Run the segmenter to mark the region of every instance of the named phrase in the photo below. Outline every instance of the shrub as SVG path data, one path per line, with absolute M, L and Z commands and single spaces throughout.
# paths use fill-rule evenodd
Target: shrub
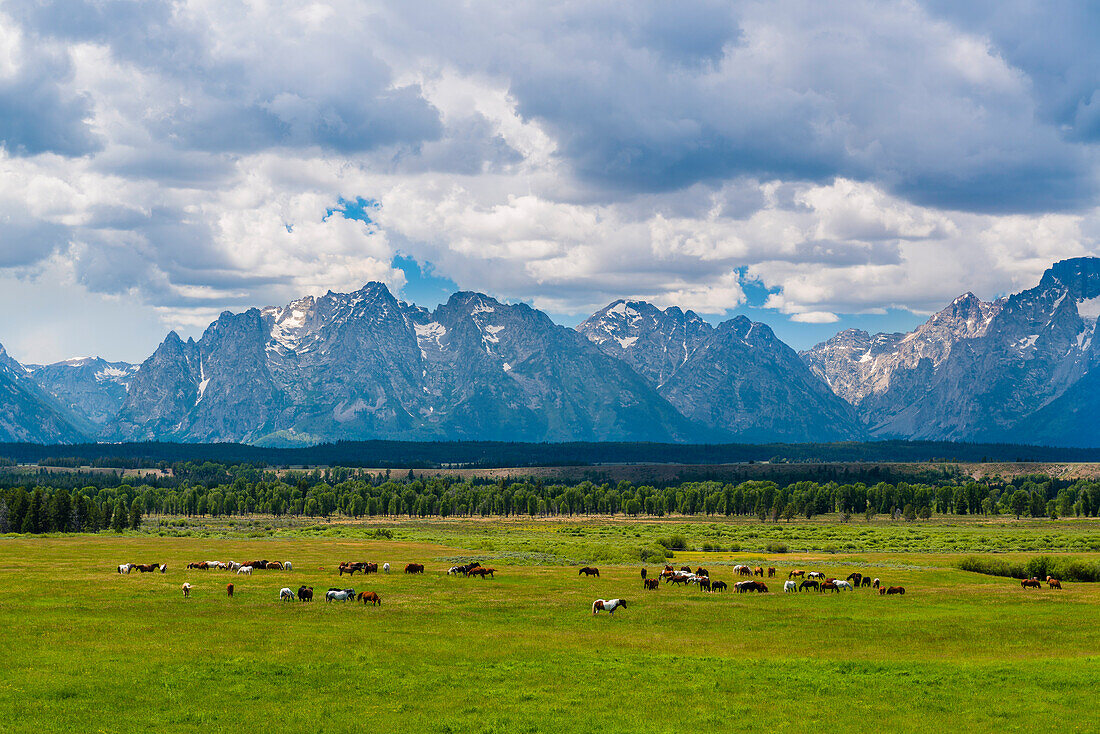
M 661 545 L 670 550 L 686 550 L 687 546 L 686 539 L 681 535 L 677 534 L 664 538 L 659 538 L 656 542 Z
M 784 543 L 776 541 L 771 541 L 766 544 L 765 549 L 768 553 L 788 553 L 788 546 Z
M 1080 582 L 1100 582 L 1100 563 L 1084 561 L 1079 559 L 1042 556 L 1033 557 L 1025 561 L 1010 561 L 1002 559 L 971 556 L 961 560 L 958 565 L 961 570 L 997 576 L 1021 579 L 1033 577 L 1043 579 L 1050 575 L 1063 581 Z
M 651 563 L 662 563 L 673 555 L 665 546 L 657 543 L 650 545 L 639 548 L 638 553 L 638 557 L 641 561 Z

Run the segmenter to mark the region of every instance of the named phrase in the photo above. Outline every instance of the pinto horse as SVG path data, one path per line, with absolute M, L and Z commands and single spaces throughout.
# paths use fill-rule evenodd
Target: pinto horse
M 128 575 L 134 566 L 134 564 L 129 563 L 126 563 L 118 565 L 117 570 L 119 574 L 126 574 Z
M 359 592 L 358 599 L 362 601 L 365 606 L 369 602 L 373 605 L 381 605 L 381 598 L 376 592 L 370 591 L 372 592 Z
M 279 595 L 280 600 L 286 602 L 290 602 L 295 600 L 295 594 L 289 587 L 285 587 L 280 590 Z
M 604 610 L 613 616 L 614 611 L 621 607 L 626 609 L 627 603 L 624 599 L 616 599 L 606 600 L 598 599 L 593 602 L 592 609 L 592 614 L 596 615 L 599 611 Z
M 796 582 L 792 580 L 787 580 L 784 584 L 783 588 L 785 593 L 797 592 L 798 588 Z
M 673 585 L 682 584 L 686 586 L 689 582 L 691 578 L 689 575 L 681 573 L 677 573 L 671 576 L 671 581 Z
M 599 577 L 600 575 L 598 568 L 586 566 L 579 569 L 578 575 L 584 575 L 587 577 L 594 576 Z
M 656 578 L 654 579 L 643 579 L 643 590 L 657 590 L 659 587 L 659 582 Z
M 184 598 L 189 597 L 192 587 L 192 585 L 186 582 L 182 584 L 181 588 Z
M 879 578 L 875 578 L 872 584 L 872 588 L 877 589 L 879 589 L 881 585 L 880 579 Z
M 157 564 L 133 564 L 133 568 L 135 568 L 142 573 L 149 573 L 158 571 L 165 574 L 166 568 L 166 564 Z

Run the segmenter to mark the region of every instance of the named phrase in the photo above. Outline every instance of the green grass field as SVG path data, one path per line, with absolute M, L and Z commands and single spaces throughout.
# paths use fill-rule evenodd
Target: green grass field
M 1096 731 L 1095 684 L 1100 678 L 1100 585 L 1068 583 L 1063 591 L 1023 591 L 1017 581 L 958 571 L 940 533 L 959 533 L 960 529 L 929 526 L 926 548 L 905 552 L 825 553 L 793 549 L 789 554 L 680 552 L 672 563 L 708 566 L 713 578 L 734 581 L 729 565 L 747 559 L 780 569 L 809 568 L 840 576 L 857 570 L 907 588 L 905 597 L 883 597 L 866 589 L 840 595 L 784 595 L 780 578 L 769 581 L 772 594 L 707 594 L 691 588 L 642 592 L 637 564 L 601 565 L 600 579 L 586 579 L 539 550 L 549 540 L 586 543 L 553 550 L 590 553 L 593 541 L 612 550 L 636 546 L 651 531 L 706 536 L 712 524 L 606 522 L 524 523 L 436 522 L 397 523 L 394 540 L 309 536 L 311 531 L 287 531 L 287 537 L 162 537 L 150 534 L 0 539 L 0 731 L 279 730 L 460 732 L 613 731 L 689 732 L 706 730 L 773 731 Z M 335 567 L 344 559 L 388 560 L 397 572 L 355 578 L 351 585 L 383 596 L 381 608 L 323 602 L 323 590 L 340 584 Z M 188 560 L 253 558 L 292 559 L 296 570 L 231 577 L 227 572 L 184 570 Z M 499 569 L 495 581 L 446 577 L 449 558 L 478 557 Z M 113 567 L 123 561 L 166 561 L 169 573 L 119 576 Z M 320 592 L 313 604 L 279 603 L 278 588 L 305 584 Z M 596 597 L 630 600 L 615 617 L 590 615 Z M 408 577 L 398 571 L 409 560 L 427 564 L 425 576 Z M 1094 537 L 1091 526 L 1059 532 Z M 195 586 L 190 600 L 179 591 L 184 580 Z M 339 535 L 366 534 L 370 528 L 343 528 Z M 229 580 L 238 586 L 235 599 L 225 598 Z M 998 536 L 997 528 L 966 531 Z

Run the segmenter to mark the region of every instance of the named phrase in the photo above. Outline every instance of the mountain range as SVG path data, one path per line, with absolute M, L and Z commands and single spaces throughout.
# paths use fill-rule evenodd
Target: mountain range
M 399 300 L 380 282 L 353 292 L 308 296 L 285 305 L 222 313 L 196 341 L 171 333 L 140 366 L 88 357 L 47 365 L 21 365 L 0 349 L 0 441 L 59 443 L 90 440 L 211 442 L 230 441 L 279 446 L 362 439 L 441 440 L 735 442 L 818 442 L 885 438 L 1032 443 L 1069 446 L 1099 446 L 1100 347 L 1093 338 L 1100 313 L 1100 258 L 1079 258 L 1054 264 L 1034 288 L 987 303 L 965 293 L 910 333 L 875 334 L 849 329 L 800 354 L 779 340 L 767 325 L 738 316 L 713 326 L 693 312 L 632 300 L 616 300 L 573 329 L 555 324 L 547 315 L 524 304 L 505 304 L 481 293 L 459 292 L 432 311 Z

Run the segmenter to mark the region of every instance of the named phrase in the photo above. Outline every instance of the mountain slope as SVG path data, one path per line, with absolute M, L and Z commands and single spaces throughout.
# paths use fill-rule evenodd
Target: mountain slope
M 96 426 L 102 426 L 115 419 L 125 401 L 130 381 L 138 366 L 123 362 L 108 362 L 100 358 L 79 358 L 42 366 L 36 365 L 27 365 L 32 380 L 70 411 L 83 417 Z
M 864 434 L 855 412 L 807 368 L 794 351 L 777 338 L 769 327 L 740 316 L 713 327 L 692 312 L 672 307 L 663 311 L 648 303 L 636 301 L 615 301 L 578 326 L 578 331 L 607 354 L 628 364 L 645 378 L 685 416 L 712 429 L 726 440 L 759 441 L 825 441 L 855 439 Z
M 9 356 L 4 348 L 0 345 L 0 442 L 69 443 L 86 440 L 88 426 L 39 388 L 21 365 Z

